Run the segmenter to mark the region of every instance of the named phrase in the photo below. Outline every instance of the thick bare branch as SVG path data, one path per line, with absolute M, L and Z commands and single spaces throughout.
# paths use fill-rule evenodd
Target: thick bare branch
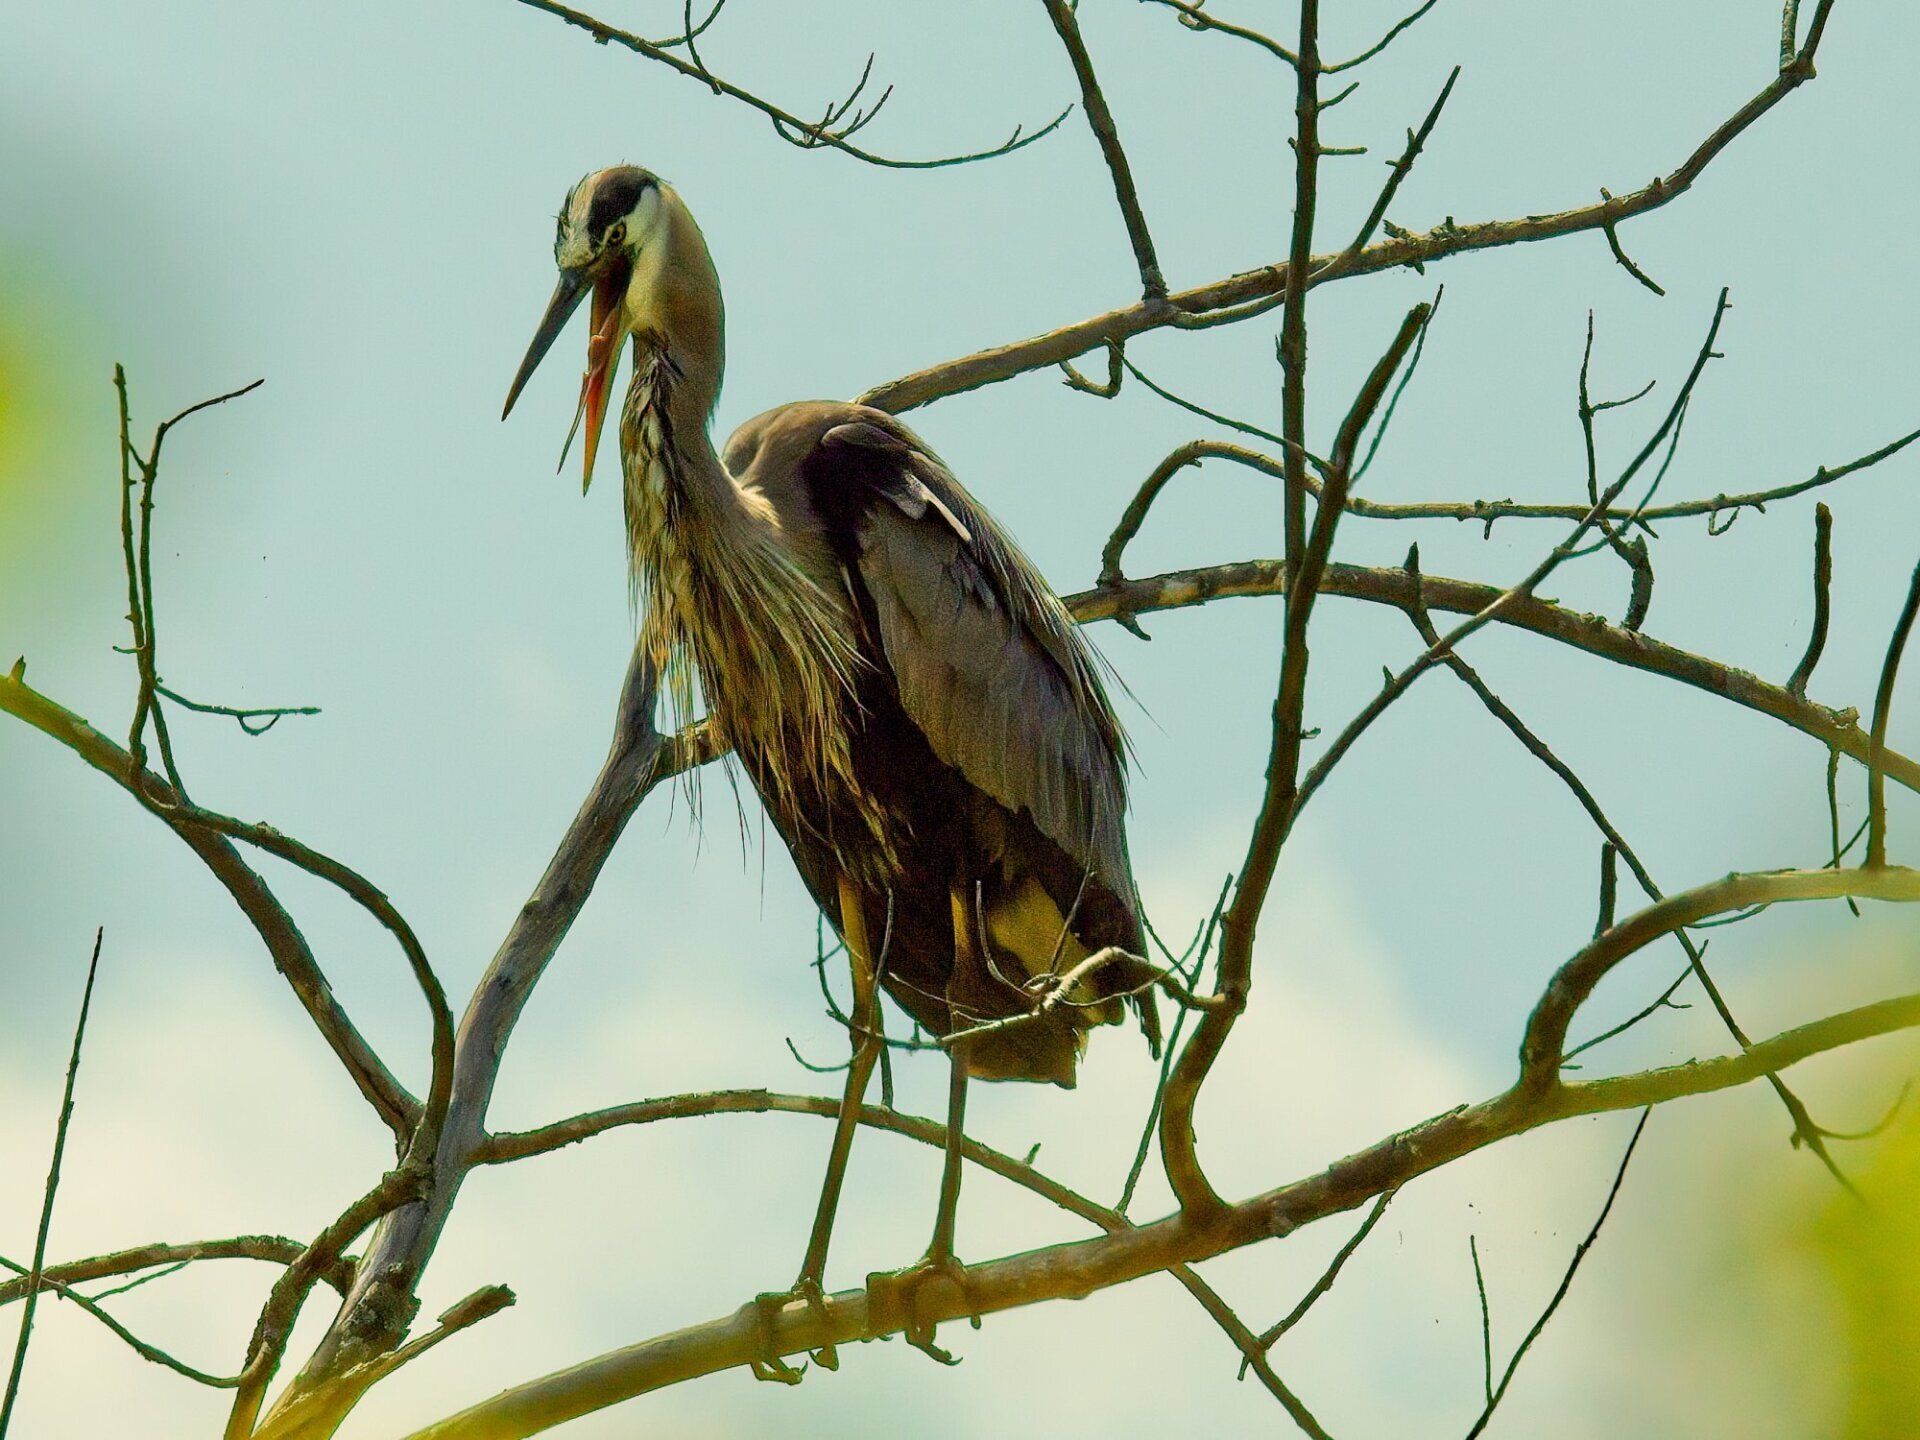
M 792 1113 L 834 1120 L 839 1112 L 838 1100 L 750 1089 L 662 1097 L 580 1115 L 531 1131 L 490 1136 L 476 1158 L 478 1163 L 504 1163 L 543 1154 L 625 1126 L 730 1113 Z M 1110 1234 L 1132 1228 L 1122 1212 L 1106 1208 L 1048 1176 L 1031 1165 L 963 1135 L 962 1154 L 969 1162 L 1024 1188 Z M 1214 1291 L 1187 1266 L 1174 1266 L 1171 1272 L 1242 1349 L 1244 1363 L 1258 1363 L 1263 1382 L 1312 1437 L 1325 1434 L 1266 1361 L 1263 1348 Z M 882 1106 L 861 1105 L 859 1123 L 943 1150 L 946 1143 L 946 1126 Z
M 1532 596 L 1517 597 L 1494 616 L 1497 623 L 1516 627 L 1633 669 L 1661 675 L 1788 724 L 1866 766 L 1872 742 L 1852 709 L 1835 710 L 1797 697 L 1751 673 L 1609 623 L 1604 616 L 1579 613 Z M 1281 595 L 1285 588 L 1284 563 L 1275 559 L 1256 559 L 1163 574 L 1067 596 L 1069 608 L 1081 623 L 1206 604 L 1226 598 Z M 1330 563 L 1321 585 L 1322 593 L 1406 608 L 1416 600 L 1414 584 L 1401 567 L 1374 568 Z M 1503 593 L 1494 586 L 1427 575 L 1419 582 L 1427 604 L 1434 609 L 1468 616 L 1486 610 Z M 1920 762 L 1889 749 L 1882 752 L 1884 774 L 1920 793 Z
M 1805 43 L 1792 62 L 1693 149 L 1678 166 L 1641 187 L 1600 202 L 1562 211 L 1463 224 L 1447 221 L 1427 231 L 1394 236 L 1366 247 L 1340 278 L 1435 262 L 1462 253 L 1589 232 L 1651 212 L 1684 194 L 1731 143 L 1814 74 L 1813 60 L 1832 0 L 1823 0 Z M 1170 295 L 1168 305 L 1132 304 L 1029 338 L 950 360 L 875 387 L 861 395 L 862 402 L 897 413 L 1059 363 L 1146 332 L 1174 325 L 1180 316 L 1198 316 L 1282 293 L 1288 286 L 1289 262 L 1283 261 Z M 1313 269 L 1335 257 L 1314 257 Z
M 622 688 L 608 757 L 538 884 L 499 947 L 460 1021 L 448 1114 L 428 1163 L 421 1196 L 395 1207 L 377 1226 L 352 1290 L 322 1341 L 267 1423 L 279 1440 L 330 1432 L 366 1387 L 349 1383 L 368 1361 L 398 1346 L 419 1305 L 414 1293 L 464 1181 L 485 1141 L 485 1116 L 508 1040 L 535 985 L 572 925 L 629 818 L 657 781 L 666 748 L 654 723 L 656 674 L 637 649 Z M 328 1407 L 309 1416 L 303 1397 L 323 1386 L 330 1391 Z M 282 1414 L 293 1414 L 300 1423 L 278 1426 Z
M 1758 1043 L 1746 1053 L 1590 1082 L 1534 1084 L 1531 1070 L 1508 1092 L 1391 1135 L 1309 1177 L 1200 1217 L 1181 1212 L 1152 1224 L 969 1266 L 967 1290 L 946 1282 L 926 1286 L 917 1298 L 922 1322 L 952 1320 L 1095 1291 L 1289 1233 L 1314 1220 L 1342 1212 L 1502 1139 L 1572 1116 L 1641 1107 L 1740 1085 L 1797 1061 L 1881 1034 L 1920 1026 L 1920 993 L 1836 1014 Z M 409 1440 L 515 1440 L 650 1391 L 760 1359 L 767 1339 L 765 1314 L 750 1302 L 734 1314 L 632 1345 L 518 1386 L 414 1434 Z M 1608 932 L 1614 961 L 1677 925 L 1749 901 L 1751 887 L 1775 900 L 1851 892 L 1884 899 L 1920 900 L 1920 871 L 1887 869 L 1742 876 L 1678 896 Z M 774 1317 L 771 1340 L 781 1355 L 874 1336 L 864 1290 L 829 1295 L 820 1304 L 793 1303 Z M 1567 999 L 1563 982 L 1579 957 L 1558 978 L 1541 1007 Z

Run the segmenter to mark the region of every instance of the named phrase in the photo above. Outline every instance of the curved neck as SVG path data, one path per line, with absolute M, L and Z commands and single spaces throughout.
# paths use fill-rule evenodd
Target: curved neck
M 648 346 L 665 352 L 674 371 L 671 391 L 675 438 L 683 450 L 713 449 L 705 436 L 721 390 L 725 362 L 724 308 L 718 276 L 700 228 L 673 188 L 661 185 L 662 220 L 635 258 L 625 298 L 627 329 L 637 338 L 636 360 Z

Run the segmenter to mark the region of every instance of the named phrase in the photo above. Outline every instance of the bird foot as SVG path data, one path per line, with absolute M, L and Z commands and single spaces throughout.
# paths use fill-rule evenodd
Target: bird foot
M 752 1302 L 757 1316 L 760 1353 L 750 1361 L 751 1372 L 756 1380 L 792 1385 L 800 1384 L 808 1367 L 790 1364 L 779 1351 L 776 1338 L 779 1316 L 789 1303 L 800 1300 L 824 1325 L 828 1319 L 822 1286 L 816 1278 L 803 1275 L 790 1290 L 782 1292 L 767 1292 L 756 1296 Z M 837 1350 L 829 1343 L 811 1353 L 812 1360 L 822 1368 L 830 1371 L 838 1369 Z
M 965 1266 L 954 1255 L 930 1252 L 913 1265 L 899 1271 L 870 1273 L 867 1285 L 867 1312 L 869 1333 L 882 1333 L 899 1327 L 908 1343 L 942 1365 L 957 1365 L 960 1359 L 934 1342 L 937 1324 L 920 1319 L 920 1291 L 931 1282 L 944 1281 L 954 1286 L 966 1301 L 968 1319 L 975 1330 L 982 1324 L 974 1302 L 971 1277 Z

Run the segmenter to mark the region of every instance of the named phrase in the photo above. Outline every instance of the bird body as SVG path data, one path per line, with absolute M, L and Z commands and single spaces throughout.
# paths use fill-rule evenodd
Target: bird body
M 594 324 L 580 406 L 587 423 L 588 475 L 619 347 L 630 336 L 635 371 L 619 419 L 628 536 L 646 646 L 685 711 L 696 683 L 713 725 L 753 784 L 815 899 L 845 937 L 854 924 L 871 940 L 877 981 L 929 1032 L 942 1037 L 1034 1010 L 1047 982 L 1107 946 L 1126 952 L 1028 1021 L 974 1034 L 957 1053 L 967 1074 L 1070 1084 L 1089 1027 L 1120 1020 L 1125 998 L 1155 1044 L 1159 1039 L 1124 833 L 1124 743 L 1088 645 L 1031 562 L 916 435 L 889 413 L 821 400 L 779 407 L 741 425 L 719 457 L 708 434 L 723 369 L 723 315 L 718 280 L 696 223 L 672 188 L 632 166 L 589 175 L 568 199 L 555 245 L 563 282 L 521 375 L 522 382 L 576 302 L 591 291 Z

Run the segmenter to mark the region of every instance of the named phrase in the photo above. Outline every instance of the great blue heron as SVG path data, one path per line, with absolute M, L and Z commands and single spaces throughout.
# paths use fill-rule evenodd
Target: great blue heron
M 558 285 L 507 397 L 508 411 L 574 310 L 591 295 L 588 359 L 574 424 L 585 423 L 585 479 L 589 484 L 613 376 L 629 337 L 635 361 L 619 427 L 634 581 L 643 601 L 642 639 L 684 713 L 695 680 L 715 728 L 750 778 L 813 896 L 843 938 L 853 972 L 854 1049 L 825 1182 L 795 1295 L 817 1301 L 842 1176 L 862 1095 L 882 1045 L 876 983 L 931 1034 L 952 1040 L 948 1148 L 932 1245 L 908 1283 L 942 1272 L 965 1284 L 952 1247 L 967 1076 L 1072 1084 L 1089 1027 L 1118 1021 L 1127 1000 L 1157 1052 L 1159 1034 L 1124 832 L 1123 739 L 1088 645 L 1032 563 L 916 435 L 887 412 L 831 400 L 786 405 L 745 422 L 717 456 L 708 431 L 723 374 L 723 307 L 718 279 L 702 234 L 677 191 L 646 170 L 624 164 L 589 174 L 570 190 L 557 222 Z M 933 1349 L 907 1290 L 908 1333 Z M 1081 962 L 1114 950 L 1117 961 L 1092 969 Z M 1060 978 L 1079 965 L 1083 976 L 1062 994 Z

